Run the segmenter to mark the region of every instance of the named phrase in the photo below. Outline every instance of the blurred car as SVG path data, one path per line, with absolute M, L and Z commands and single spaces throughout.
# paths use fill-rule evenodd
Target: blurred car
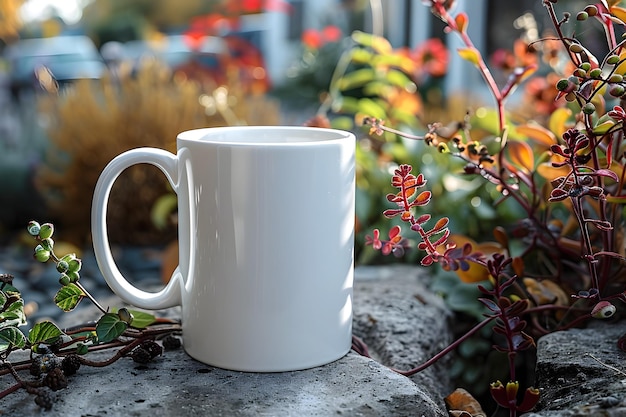
M 42 71 L 50 75 L 61 86 L 79 79 L 99 79 L 106 70 L 106 66 L 95 45 L 87 36 L 76 35 L 78 36 L 61 36 L 46 38 L 23 39 L 5 49 L 5 57 L 9 65 L 9 86 L 14 97 L 18 97 L 23 91 L 36 91 L 42 89 L 41 82 L 36 75 Z

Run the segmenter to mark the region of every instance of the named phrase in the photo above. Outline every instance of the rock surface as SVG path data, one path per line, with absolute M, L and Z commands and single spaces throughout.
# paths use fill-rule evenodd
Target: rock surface
M 617 347 L 617 340 L 626 333 L 626 322 L 614 323 L 596 322 L 588 328 L 556 332 L 540 338 L 537 345 L 536 385 L 541 389 L 541 399 L 536 412 L 524 415 L 527 417 L 539 417 L 626 416 L 626 354 Z
M 234 372 L 207 366 L 188 357 L 182 350 L 168 351 L 147 365 L 139 365 L 124 357 L 106 368 L 82 367 L 76 375 L 69 377 L 69 387 L 52 394 L 58 398 L 46 416 L 195 416 L 200 415 L 223 416 L 412 416 L 441 417 L 446 415 L 442 399 L 449 384 L 444 367 L 436 368 L 410 379 L 395 372 L 379 362 L 352 352 L 340 360 L 324 366 L 303 371 L 267 374 Z M 357 278 L 354 291 L 355 333 L 371 344 L 374 353 L 387 365 L 405 368 L 425 359 L 444 344 L 448 337 L 448 313 L 437 297 L 427 292 L 418 280 L 415 269 L 395 269 L 379 268 L 360 275 L 369 277 Z M 0 413 L 30 415 L 39 413 L 32 396 L 20 391 L 0 400 Z M 73 324 L 96 318 L 98 312 L 86 310 L 71 318 Z M 0 389 L 5 389 L 12 383 L 11 378 L 4 377 Z M 112 356 L 111 352 L 92 353 L 92 358 Z M 111 300 L 111 306 L 120 305 L 119 300 Z M 32 378 L 24 372 L 23 378 Z

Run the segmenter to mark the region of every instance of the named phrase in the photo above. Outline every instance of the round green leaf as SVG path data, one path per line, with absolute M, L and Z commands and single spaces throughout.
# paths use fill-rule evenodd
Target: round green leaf
M 122 321 L 117 314 L 110 313 L 106 313 L 101 317 L 96 326 L 96 333 L 99 342 L 106 343 L 114 340 L 121 336 L 128 326 L 126 322 Z

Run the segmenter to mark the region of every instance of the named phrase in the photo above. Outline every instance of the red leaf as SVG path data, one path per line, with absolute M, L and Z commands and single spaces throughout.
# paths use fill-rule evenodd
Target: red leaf
M 411 204 L 411 206 L 422 206 L 428 204 L 430 201 L 432 194 L 430 191 L 423 191 L 423 192 L 419 194 L 416 198 Z

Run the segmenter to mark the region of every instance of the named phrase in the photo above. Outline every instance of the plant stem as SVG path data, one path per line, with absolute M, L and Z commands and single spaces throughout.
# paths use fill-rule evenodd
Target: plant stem
M 476 325 L 471 329 L 464 334 L 463 336 L 456 340 L 441 351 L 435 355 L 431 357 L 428 361 L 412 369 L 405 371 L 399 370 L 392 368 L 391 369 L 396 372 L 402 375 L 406 376 L 410 376 L 415 374 L 427 368 L 432 365 L 443 357 L 451 351 L 455 349 L 462 343 L 474 334 L 491 322 L 496 317 L 488 317 Z

